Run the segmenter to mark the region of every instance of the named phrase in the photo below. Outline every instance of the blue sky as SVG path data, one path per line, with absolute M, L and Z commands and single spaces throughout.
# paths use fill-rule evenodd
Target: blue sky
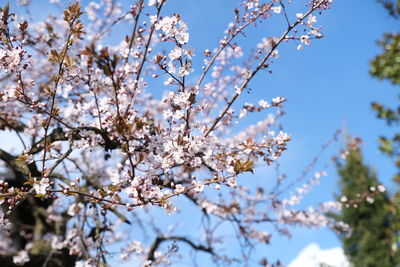
M 371 78 L 368 72 L 368 61 L 380 52 L 380 48 L 376 44 L 376 40 L 382 37 L 383 32 L 398 31 L 399 23 L 388 16 L 385 10 L 373 0 L 334 1 L 332 8 L 318 18 L 318 25 L 323 25 L 324 38 L 313 42 L 310 46 L 299 52 L 294 44 L 288 44 L 285 49 L 280 49 L 280 57 L 273 66 L 274 74 L 258 77 L 252 85 L 252 95 L 248 99 L 269 98 L 282 94 L 289 100 L 285 105 L 286 115 L 283 120 L 285 129 L 293 138 L 287 152 L 281 160 L 283 171 L 293 178 L 297 177 L 318 152 L 321 145 L 329 139 L 337 129 L 345 127 L 349 134 L 360 137 L 365 143 L 363 150 L 366 162 L 376 170 L 380 179 L 391 185 L 390 178 L 394 171 L 393 164 L 378 151 L 378 136 L 391 133 L 384 123 L 376 118 L 370 107 L 372 101 L 395 105 L 398 91 L 388 83 Z M 188 23 L 191 34 L 191 43 L 206 48 L 213 48 L 217 39 L 230 19 L 233 1 L 216 0 L 188 1 L 169 1 Z M 293 238 L 272 238 L 272 244 L 266 251 L 269 259 L 280 259 L 287 265 L 304 247 L 313 242 L 317 243 L 322 249 L 341 245 L 335 234 L 328 229 L 314 229 L 296 228 L 293 233 Z M 322 182 L 305 200 L 305 205 L 310 205 L 333 198 L 334 194 L 337 190 L 337 176 L 334 168 L 330 168 L 328 176 Z M 325 163 L 340 146 L 336 146 L 323 155 L 321 163 Z M 261 38 L 259 30 L 257 34 L 249 35 L 248 42 L 253 43 Z M 267 176 L 272 174 L 267 171 L 256 175 Z
M 360 137 L 365 143 L 363 150 L 366 161 L 378 172 L 378 177 L 386 183 L 391 185 L 390 178 L 394 171 L 392 163 L 377 150 L 379 135 L 390 134 L 390 131 L 383 121 L 376 119 L 370 107 L 372 101 L 395 105 L 398 91 L 388 83 L 371 78 L 368 72 L 368 62 L 381 51 L 376 42 L 384 33 L 398 30 L 399 22 L 389 17 L 384 9 L 373 0 L 334 0 L 331 10 L 326 11 L 322 16 L 318 16 L 318 24 L 323 26 L 324 39 L 313 41 L 310 47 L 297 52 L 295 43 L 290 43 L 280 50 L 280 57 L 272 67 L 275 72 L 271 75 L 261 75 L 250 85 L 253 89 L 251 95 L 244 97 L 250 101 L 256 102 L 258 98 L 270 99 L 283 94 L 288 100 L 285 105 L 286 115 L 283 120 L 285 131 L 292 135 L 292 140 L 286 153 L 281 160 L 282 170 L 292 178 L 296 178 L 318 152 L 320 148 L 334 133 L 337 129 L 345 127 L 351 135 Z M 195 47 L 198 60 L 202 51 L 206 48 L 213 49 L 226 26 L 231 21 L 233 6 L 239 1 L 227 0 L 169 0 L 169 6 L 164 12 L 164 16 L 178 11 L 190 28 L 190 44 Z M 322 249 L 340 246 L 338 239 L 329 229 L 316 229 L 295 228 L 292 239 L 273 237 L 271 246 L 266 249 L 268 259 L 280 259 L 285 264 L 289 263 L 302 249 L 312 242 L 318 244 Z M 332 199 L 337 190 L 335 169 L 331 168 L 319 187 L 305 199 L 304 206 Z M 263 30 L 258 29 L 251 34 L 246 41 L 253 44 L 269 33 L 276 32 L 277 24 L 263 25 Z M 325 163 L 339 148 L 338 144 L 327 152 L 322 158 L 321 164 Z M 264 169 L 256 175 L 268 178 L 273 172 Z M 47 1 L 34 1 L 33 15 L 38 8 Z M 262 117 L 252 117 L 256 120 Z
M 318 18 L 318 25 L 323 25 L 324 38 L 313 42 L 310 46 L 299 52 L 294 44 L 288 44 L 285 49 L 280 49 L 280 57 L 273 66 L 274 74 L 259 76 L 252 85 L 252 95 L 248 99 L 269 98 L 283 94 L 288 100 L 285 105 L 286 116 L 283 121 L 285 129 L 293 138 L 287 152 L 281 160 L 282 170 L 292 178 L 296 178 L 318 152 L 321 145 L 329 139 L 337 129 L 345 127 L 351 135 L 360 137 L 365 143 L 363 150 L 366 162 L 376 170 L 380 179 L 389 184 L 394 170 L 392 163 L 378 151 L 378 136 L 391 132 L 382 121 L 376 119 L 370 107 L 372 101 L 395 105 L 398 91 L 388 83 L 371 78 L 368 72 L 368 61 L 380 52 L 380 48 L 376 44 L 376 40 L 382 37 L 383 32 L 398 31 L 399 23 L 388 16 L 385 10 L 373 0 L 334 1 L 332 8 Z M 215 0 L 191 1 L 169 1 L 189 25 L 191 36 L 191 43 L 206 48 L 213 48 L 217 39 L 229 21 L 232 13 L 231 5 L 237 1 Z M 266 249 L 268 259 L 280 259 L 285 264 L 289 263 L 304 247 L 313 242 L 317 243 L 322 249 L 341 245 L 335 234 L 328 229 L 316 229 L 296 228 L 293 232 L 293 239 L 273 238 L 271 246 Z M 328 176 L 321 183 L 305 200 L 305 206 L 332 199 L 337 190 L 337 176 L 334 168 L 330 168 Z M 323 155 L 321 163 L 325 163 L 340 146 L 336 146 Z M 249 43 L 253 43 L 263 37 L 258 34 L 248 35 Z M 256 174 L 262 176 L 272 175 L 270 171 Z

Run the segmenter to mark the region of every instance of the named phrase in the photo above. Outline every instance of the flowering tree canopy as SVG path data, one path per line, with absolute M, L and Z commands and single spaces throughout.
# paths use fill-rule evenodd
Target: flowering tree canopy
M 152 266 L 171 263 L 197 253 L 208 254 L 214 262 L 225 264 L 250 262 L 258 244 L 268 244 L 271 237 L 264 225 L 272 225 L 279 233 L 290 235 L 287 225 L 328 226 L 344 230 L 347 226 L 322 215 L 329 210 L 340 209 L 340 202 L 329 202 L 315 209 L 301 210 L 293 208 L 325 172 L 318 172 L 287 198 L 283 197 L 299 180 L 281 188 L 281 177 L 273 188 L 247 186 L 242 174 L 256 171 L 255 167 L 273 164 L 286 149 L 290 135 L 282 131 L 278 121 L 283 112 L 284 97 L 277 97 L 267 101 L 261 99 L 255 104 L 240 102 L 241 95 L 250 91 L 251 82 L 256 75 L 269 72 L 271 64 L 278 58 L 278 47 L 293 43 L 298 50 L 323 36 L 316 16 L 330 8 L 331 0 L 303 0 L 301 10 L 289 0 L 241 0 L 231 14 L 233 19 L 212 50 L 195 51 L 196 44 L 190 42 L 189 27 L 180 14 L 165 14 L 165 7 L 170 0 L 139 0 L 128 8 L 116 1 L 103 0 L 82 6 L 78 3 L 51 1 L 66 8 L 62 15 L 50 15 L 41 22 L 26 20 L 7 4 L 0 11 L 0 130 L 17 137 L 19 142 L 11 152 L 0 145 L 0 200 L 3 212 L 1 218 L 0 262 L 2 266 L 107 266 L 133 256 L 137 265 Z M 240 46 L 248 31 L 262 33 L 261 28 L 272 18 L 280 18 L 283 26 L 278 36 L 263 36 L 251 51 Z M 265 119 L 249 127 L 244 118 L 255 112 L 264 114 Z M 124 24 L 129 31 L 117 42 L 115 28 Z M 182 221 L 193 226 L 193 218 L 201 218 L 195 230 L 180 229 Z M 29 1 L 20 0 L 19 4 L 29 6 Z M 267 259 L 262 258 L 259 263 L 267 266 Z M 239 130 L 234 129 L 238 124 L 244 126 Z

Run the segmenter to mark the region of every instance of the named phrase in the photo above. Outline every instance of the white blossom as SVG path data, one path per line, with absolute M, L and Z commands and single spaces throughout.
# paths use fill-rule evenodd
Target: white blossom
M 28 263 L 30 259 L 28 254 L 27 251 L 23 250 L 19 250 L 15 256 L 13 256 L 13 262 L 17 265 L 24 265 L 27 261 Z
M 43 178 L 39 181 L 35 181 L 33 187 L 37 195 L 42 196 L 46 195 L 46 190 L 49 186 L 49 179 L 47 178 Z

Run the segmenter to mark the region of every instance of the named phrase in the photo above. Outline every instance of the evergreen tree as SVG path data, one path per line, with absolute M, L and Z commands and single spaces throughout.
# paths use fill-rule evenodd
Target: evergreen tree
M 345 253 L 348 257 L 351 263 L 356 267 L 366 267 L 371 266 L 390 267 L 395 266 L 400 263 L 399 253 L 395 249 L 393 245 L 393 227 L 394 215 L 389 197 L 386 193 L 378 193 L 377 188 L 379 182 L 374 172 L 367 166 L 363 162 L 362 156 L 359 148 L 351 150 L 344 164 L 339 163 L 338 167 L 340 176 L 341 195 L 347 197 L 346 202 L 342 197 L 343 207 L 341 214 L 334 215 L 335 219 L 342 221 L 350 226 L 352 230 L 349 234 L 341 236 Z
M 356 200 L 358 207 L 354 208 L 354 204 L 345 205 L 343 211 L 336 218 L 343 221 L 353 227 L 352 235 L 342 237 L 344 249 L 349 259 L 356 266 L 400 266 L 399 238 L 400 220 L 400 190 L 392 196 L 385 194 L 376 195 L 372 204 L 365 201 L 365 194 L 369 192 L 371 187 L 379 183 L 375 174 L 363 163 L 360 149 L 356 149 L 351 152 L 344 165 L 338 165 L 341 181 L 342 195 L 350 199 Z M 370 61 L 370 73 L 373 77 L 391 82 L 395 87 L 400 85 L 400 32 L 385 33 L 383 38 L 378 43 L 382 48 L 382 52 Z M 380 150 L 394 160 L 398 170 L 393 180 L 400 183 L 400 132 L 396 132 L 392 137 L 380 136 Z M 372 107 L 376 112 L 378 118 L 382 119 L 391 127 L 397 127 L 400 123 L 400 104 L 395 107 L 389 107 L 381 103 L 373 102 Z M 376 0 L 384 5 L 390 16 L 396 19 L 400 19 L 400 0 Z
M 372 76 L 389 82 L 397 89 L 400 84 L 400 33 L 398 30 L 397 32 L 385 33 L 383 39 L 377 42 L 382 48 L 382 52 L 373 59 L 370 63 L 370 73 Z M 398 184 L 400 184 L 400 131 L 398 131 L 398 127 L 400 124 L 400 104 L 390 107 L 382 103 L 372 102 L 372 108 L 376 111 L 377 117 L 385 121 L 388 126 L 397 130 L 392 137 L 382 136 L 380 138 L 380 150 L 394 161 L 397 171 L 393 179 Z M 397 191 L 391 198 L 392 210 L 395 214 L 396 221 L 395 219 L 393 229 L 398 229 L 393 232 L 392 241 L 395 246 L 399 247 L 400 243 L 400 191 L 398 188 Z M 400 0 L 378 0 L 378 2 L 382 3 L 389 13 L 392 18 L 400 20 Z

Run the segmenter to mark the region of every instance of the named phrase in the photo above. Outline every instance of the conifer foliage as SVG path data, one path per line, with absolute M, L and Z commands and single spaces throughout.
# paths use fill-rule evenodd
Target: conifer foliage
M 341 191 L 343 196 L 337 198 L 343 203 L 341 214 L 335 216 L 338 220 L 342 221 L 350 226 L 352 230 L 349 234 L 341 236 L 345 253 L 348 257 L 350 262 L 356 267 L 361 266 L 365 267 L 372 266 L 396 266 L 400 261 L 399 254 L 393 241 L 394 221 L 395 219 L 391 202 L 387 193 L 374 193 L 380 191 L 379 181 L 374 171 L 364 164 L 360 148 L 354 148 L 349 154 L 344 163 L 338 163 Z

